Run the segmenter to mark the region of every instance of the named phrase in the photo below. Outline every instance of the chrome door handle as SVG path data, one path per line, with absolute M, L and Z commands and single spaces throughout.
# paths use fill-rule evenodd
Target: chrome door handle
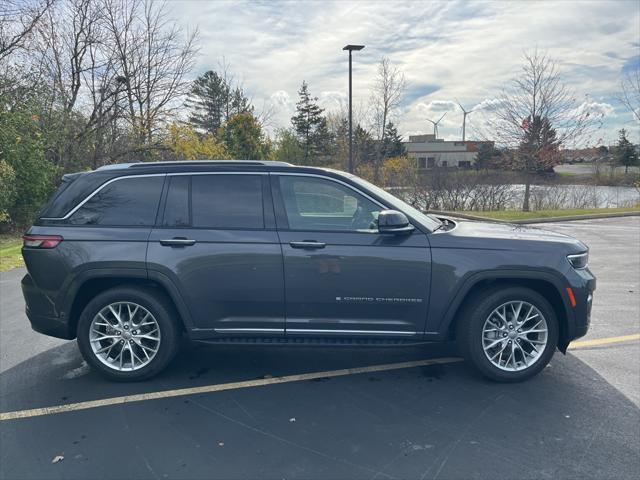
M 182 238 L 174 238 L 170 239 L 163 239 L 159 240 L 160 244 L 163 246 L 190 246 L 195 245 L 196 241 L 192 239 Z
M 301 241 L 297 242 L 293 241 L 288 243 L 292 248 L 301 249 L 321 249 L 325 247 L 326 245 L 325 243 L 313 241 Z

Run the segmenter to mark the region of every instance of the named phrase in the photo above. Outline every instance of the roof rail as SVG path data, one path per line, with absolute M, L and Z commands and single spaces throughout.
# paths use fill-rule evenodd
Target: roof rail
M 179 166 L 214 166 L 218 165 L 223 166 L 255 166 L 259 165 L 270 166 L 291 166 L 291 163 L 276 161 L 256 161 L 234 160 L 201 160 L 197 161 L 175 161 L 153 162 L 144 162 L 128 164 L 122 164 L 123 168 L 150 167 Z

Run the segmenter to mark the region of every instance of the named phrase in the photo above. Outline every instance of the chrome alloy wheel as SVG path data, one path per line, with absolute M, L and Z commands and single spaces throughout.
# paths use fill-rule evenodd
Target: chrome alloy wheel
M 157 354 L 161 340 L 159 324 L 151 313 L 142 306 L 132 302 L 117 302 L 109 305 L 100 310 L 93 319 L 90 328 L 89 338 L 91 347 L 94 354 L 103 364 L 117 371 L 132 371 L 141 369 L 150 363 Z
M 548 328 L 546 320 L 540 310 L 530 303 L 523 301 L 511 301 L 501 305 L 492 311 L 485 321 L 482 333 L 483 352 L 492 364 L 502 370 L 514 372 L 524 370 L 537 362 L 544 351 L 548 340 Z

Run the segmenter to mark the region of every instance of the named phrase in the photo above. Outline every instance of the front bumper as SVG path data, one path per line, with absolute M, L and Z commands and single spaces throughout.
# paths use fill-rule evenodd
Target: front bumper
M 577 304 L 569 309 L 570 315 L 567 322 L 562 341 L 566 348 L 571 341 L 586 335 L 590 326 L 593 297 L 596 287 L 596 279 L 588 268 L 580 270 L 573 270 L 569 278 L 569 286 L 572 290 Z
M 71 339 L 75 338 L 75 332 L 73 332 L 65 318 L 58 316 L 50 299 L 39 289 L 35 285 L 30 275 L 27 274 L 22 280 L 21 285 L 26 307 L 25 311 L 33 330 L 51 336 L 64 339 Z

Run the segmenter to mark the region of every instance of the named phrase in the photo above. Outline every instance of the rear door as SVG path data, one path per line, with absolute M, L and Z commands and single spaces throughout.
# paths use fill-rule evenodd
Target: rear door
M 377 230 L 377 215 L 385 206 L 345 183 L 331 178 L 314 175 L 271 174 L 279 234 L 284 258 L 287 335 L 344 336 L 379 336 L 409 338 L 421 336 L 424 331 L 427 313 L 431 262 L 426 236 L 418 230 L 408 235 L 380 234 Z
M 241 334 L 280 335 L 284 334 L 284 289 L 282 255 L 275 227 L 272 202 L 269 196 L 268 174 L 258 173 L 230 173 L 170 175 L 159 224 L 151 233 L 147 256 L 148 268 L 169 278 L 178 289 L 192 316 L 194 329 L 202 336 L 218 334 L 235 335 Z

